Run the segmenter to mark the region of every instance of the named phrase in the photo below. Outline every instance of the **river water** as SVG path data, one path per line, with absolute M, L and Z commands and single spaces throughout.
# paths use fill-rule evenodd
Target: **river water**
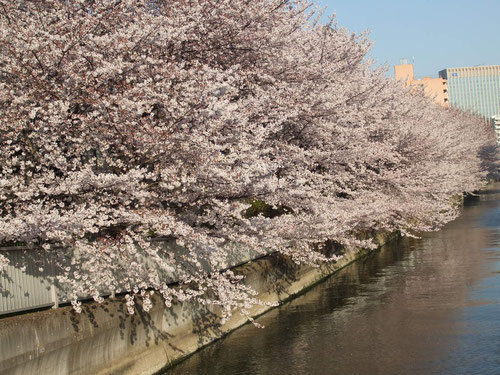
M 369 256 L 349 266 L 293 301 L 264 315 L 257 320 L 266 327 L 262 329 L 247 325 L 200 351 L 164 374 L 169 375 L 195 374 L 204 375 L 236 374 L 240 375 L 407 374 L 500 374 L 500 184 L 496 184 L 492 189 L 481 195 L 480 199 L 466 204 L 462 216 L 438 232 L 426 234 L 420 239 L 402 239 L 395 241 Z

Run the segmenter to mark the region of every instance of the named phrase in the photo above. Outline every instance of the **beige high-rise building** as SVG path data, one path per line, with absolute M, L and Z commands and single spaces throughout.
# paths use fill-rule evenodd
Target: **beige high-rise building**
M 447 108 L 448 104 L 448 93 L 446 80 L 442 78 L 435 78 L 425 77 L 416 80 L 414 74 L 414 68 L 413 64 L 401 64 L 394 67 L 395 78 L 398 80 L 403 81 L 405 86 L 415 86 L 423 88 L 424 92 L 428 97 L 433 98 L 436 103 Z

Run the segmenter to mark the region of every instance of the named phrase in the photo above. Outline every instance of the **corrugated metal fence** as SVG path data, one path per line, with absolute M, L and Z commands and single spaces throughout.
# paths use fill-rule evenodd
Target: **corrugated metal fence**
M 0 314 L 10 313 L 27 309 L 44 307 L 49 306 L 57 306 L 59 302 L 54 281 L 55 277 L 55 269 L 47 258 L 44 250 L 40 249 L 31 249 L 24 247 L 15 248 L 15 247 L 1 249 L 3 255 L 7 257 L 10 262 L 6 270 L 0 273 Z
M 69 302 L 68 294 L 56 286 L 57 269 L 50 260 L 51 252 L 42 249 L 22 246 L 17 247 L 0 247 L 0 252 L 9 259 L 9 264 L 4 271 L 0 272 L 0 316 L 23 311 L 48 307 L 56 307 L 60 304 Z M 269 253 L 264 250 L 260 252 L 233 247 L 228 250 L 227 263 L 223 269 L 240 265 Z M 184 251 L 172 241 L 159 238 L 153 240 L 163 247 L 168 247 L 169 251 L 180 253 Z M 172 283 L 177 281 L 175 275 L 166 275 L 165 282 Z M 103 296 L 111 294 L 103 292 Z M 215 270 L 206 269 L 211 273 Z M 89 298 L 85 296 L 81 299 Z

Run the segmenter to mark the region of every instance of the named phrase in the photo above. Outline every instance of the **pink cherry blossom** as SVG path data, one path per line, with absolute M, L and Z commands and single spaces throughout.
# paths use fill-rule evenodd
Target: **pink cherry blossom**
M 80 312 L 79 296 L 91 296 L 100 303 L 104 294 L 126 291 L 127 308 L 132 314 L 137 297 L 147 311 L 151 306 L 149 291 L 161 293 L 168 307 L 175 300 L 192 300 L 221 306 L 223 321 L 236 309 L 248 314 L 251 304 L 261 303 L 238 275 L 226 270 L 230 258 L 244 249 L 258 253 L 278 252 L 298 263 L 316 264 L 320 261 L 337 260 L 343 254 L 322 251 L 334 247 L 371 248 L 376 246 L 366 233 L 376 230 L 415 235 L 420 231 L 435 230 L 460 214 L 456 197 L 484 186 L 487 174 L 498 167 L 480 156 L 496 153 L 492 133 L 482 120 L 458 110 L 437 108 L 422 93 L 408 91 L 365 58 L 371 44 L 366 35 L 357 36 L 334 24 L 322 25 L 311 2 L 299 0 L 212 1 L 50 0 L 44 1 L 0 0 L 0 244 L 21 243 L 43 246 L 52 264 L 59 269 L 58 282 Z M 162 246 L 151 238 L 164 237 L 173 246 Z M 0 269 L 8 263 L 0 254 Z M 178 279 L 180 287 L 172 287 L 170 281 Z

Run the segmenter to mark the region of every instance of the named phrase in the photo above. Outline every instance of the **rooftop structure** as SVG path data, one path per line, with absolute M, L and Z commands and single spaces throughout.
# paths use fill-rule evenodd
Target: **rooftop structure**
M 395 77 L 396 79 L 404 82 L 405 86 L 412 86 L 421 87 L 426 95 L 434 100 L 438 104 L 445 107 L 448 106 L 448 97 L 446 80 L 442 78 L 423 77 L 422 79 L 415 79 L 413 64 L 402 64 L 394 66 Z

